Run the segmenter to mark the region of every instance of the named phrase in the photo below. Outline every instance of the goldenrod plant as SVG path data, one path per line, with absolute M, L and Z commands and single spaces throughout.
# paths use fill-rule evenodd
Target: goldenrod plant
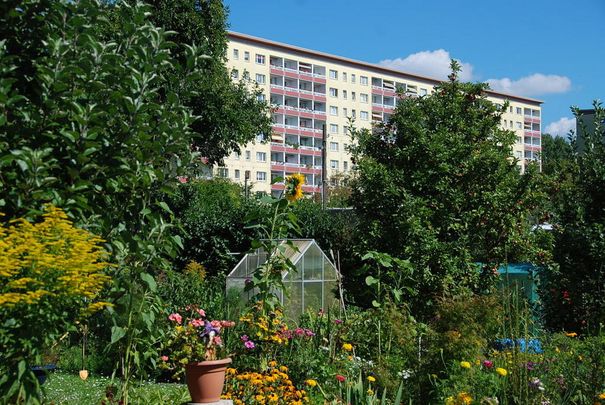
M 102 239 L 85 230 L 76 228 L 60 208 L 47 206 L 41 220 L 35 223 L 19 219 L 0 225 L 0 322 L 0 352 L 3 360 L 0 364 L 0 390 L 3 401 L 33 403 L 39 402 L 39 386 L 36 378 L 30 368 L 39 363 L 45 348 L 49 346 L 61 335 L 68 331 L 75 330 L 76 322 L 109 305 L 100 299 L 100 293 L 110 278 L 104 271 L 110 266 L 107 260 L 108 254 L 102 246 Z

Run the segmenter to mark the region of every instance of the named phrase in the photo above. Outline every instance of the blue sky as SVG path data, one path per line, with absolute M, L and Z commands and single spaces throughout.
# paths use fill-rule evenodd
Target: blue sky
M 463 78 L 472 81 L 488 81 L 494 89 L 543 100 L 543 131 L 563 135 L 575 125 L 569 107 L 590 108 L 593 99 L 605 100 L 605 0 L 376 0 L 372 1 L 344 0 L 224 0 L 230 11 L 229 21 L 231 30 L 364 61 L 383 64 L 406 71 L 420 73 L 440 78 L 446 77 L 449 57 L 463 62 Z

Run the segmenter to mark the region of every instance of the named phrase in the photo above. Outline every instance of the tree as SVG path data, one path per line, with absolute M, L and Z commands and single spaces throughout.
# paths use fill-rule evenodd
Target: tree
M 50 202 L 65 209 L 76 221 L 109 241 L 114 258 L 118 263 L 141 270 L 160 268 L 169 265 L 168 259 L 176 253 L 181 241 L 171 233 L 171 214 L 161 195 L 177 187 L 176 176 L 194 169 L 191 124 L 194 117 L 172 89 L 203 74 L 198 65 L 200 50 L 192 46 L 188 48 L 187 64 L 181 64 L 172 57 L 166 32 L 145 20 L 145 7 L 121 8 L 117 10 L 130 18 L 111 40 L 104 40 L 99 34 L 106 23 L 99 3 L 93 0 L 48 2 L 28 0 L 15 5 L 3 3 L 1 26 L 11 27 L 10 38 L 0 45 L 0 118 L 0 203 L 6 215 L 5 220 L 22 216 L 31 217 L 40 212 L 43 205 Z M 23 49 L 13 44 L 25 43 Z
M 437 297 L 489 289 L 498 265 L 508 260 L 518 259 L 527 255 L 530 236 L 529 215 L 536 206 L 538 191 L 533 180 L 535 168 L 530 166 L 525 175 L 520 174 L 511 152 L 515 139 L 514 132 L 499 129 L 503 109 L 489 101 L 485 96 L 486 84 L 460 83 L 457 78 L 460 66 L 453 61 L 450 80 L 439 85 L 431 95 L 415 98 L 403 97 L 389 122 L 372 130 L 353 131 L 358 144 L 353 151 L 358 166 L 351 199 L 360 221 L 359 232 L 360 240 L 356 248 L 359 256 L 369 251 L 380 251 L 400 259 L 410 259 L 414 267 L 414 287 L 418 298 L 411 303 L 417 312 L 428 314 Z M 366 274 L 354 273 L 350 284 L 359 285 Z M 485 264 L 481 280 L 475 261 Z
M 563 166 L 569 164 L 572 157 L 572 148 L 570 143 L 565 138 L 556 136 L 554 137 L 549 134 L 542 134 L 542 152 L 541 156 L 542 168 L 542 172 L 546 175 L 552 175 L 565 170 Z
M 228 42 L 227 31 L 227 11 L 221 0 L 149 0 L 151 14 L 150 19 L 155 25 L 173 33 L 170 39 L 176 45 L 174 49 L 175 55 L 182 64 L 186 62 L 188 45 L 196 44 L 206 57 L 199 62 L 204 74 L 195 78 L 181 77 L 181 87 L 175 90 L 185 105 L 189 107 L 197 119 L 191 123 L 194 144 L 210 164 L 219 163 L 233 151 L 240 152 L 240 146 L 254 140 L 259 133 L 267 137 L 271 132 L 270 109 L 268 103 L 259 99 L 261 92 L 248 78 L 234 83 L 226 66 L 226 55 Z M 112 31 L 120 30 L 121 19 L 117 18 L 117 24 Z M 116 4 L 132 3 L 132 0 L 124 0 Z M 112 0 L 104 0 L 110 5 L 116 2 Z
M 582 132 L 582 148 L 578 147 L 577 138 L 572 139 L 572 156 L 571 163 L 565 167 L 564 174 L 571 179 L 560 190 L 560 204 L 558 208 L 558 219 L 555 230 L 554 259 L 557 266 L 553 267 L 547 275 L 547 291 L 550 295 L 547 304 L 548 325 L 554 329 L 561 329 L 596 333 L 605 322 L 605 143 L 603 136 L 605 129 L 605 108 L 598 102 L 594 102 L 595 112 L 593 129 L 585 128 Z M 573 109 L 576 119 L 580 122 L 581 114 L 578 109 Z

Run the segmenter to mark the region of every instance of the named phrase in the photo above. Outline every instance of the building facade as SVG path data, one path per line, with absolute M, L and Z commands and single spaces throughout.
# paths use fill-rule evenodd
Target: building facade
M 224 177 L 243 184 L 247 181 L 253 192 L 279 193 L 284 187 L 283 183 L 272 184 L 272 179 L 302 172 L 306 178 L 304 193 L 320 193 L 325 168 L 325 179 L 333 181 L 349 174 L 354 166 L 347 148 L 351 141 L 348 131 L 350 118 L 354 118 L 356 127 L 370 129 L 373 123 L 388 119 L 398 102 L 397 89 L 409 97 L 429 95 L 440 80 L 407 73 L 371 64 L 238 33 L 232 31 L 229 35 L 228 66 L 235 81 L 245 76 L 256 82 L 263 92 L 263 97 L 274 106 L 272 138 L 264 143 L 260 139 L 242 147 L 242 154 L 233 154 L 225 159 L 225 166 L 214 168 L 215 176 Z M 541 101 L 489 91 L 488 98 L 499 105 L 509 101 L 509 109 L 503 114 L 502 126 L 517 133 L 517 139 L 513 152 L 523 170 L 529 160 L 538 160 L 541 149 Z M 321 158 L 324 145 L 323 127 L 326 128 L 325 145 L 325 167 Z

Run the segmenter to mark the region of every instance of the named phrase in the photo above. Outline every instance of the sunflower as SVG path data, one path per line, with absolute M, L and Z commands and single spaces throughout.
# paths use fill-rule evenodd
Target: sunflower
M 286 183 L 285 196 L 288 201 L 293 202 L 299 199 L 303 196 L 302 187 L 305 181 L 305 178 L 303 174 L 298 173 L 288 176 L 286 179 Z

